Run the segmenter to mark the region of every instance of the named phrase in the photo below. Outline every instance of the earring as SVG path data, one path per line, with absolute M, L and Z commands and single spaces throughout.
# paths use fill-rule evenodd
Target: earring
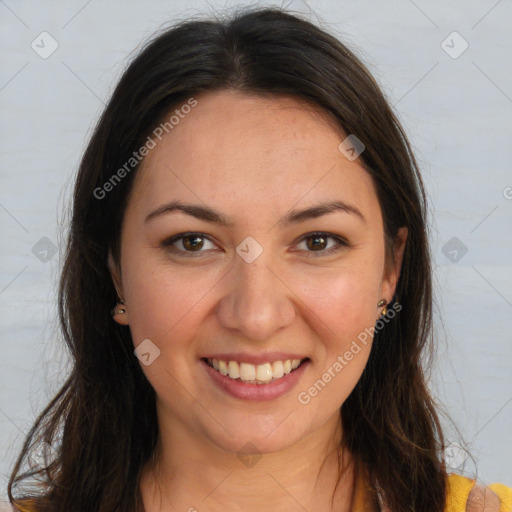
M 111 315 L 114 316 L 117 314 L 125 314 L 126 312 L 125 302 L 124 301 L 120 299 L 118 305 L 111 310 Z M 117 306 L 121 305 L 120 306 L 120 307 Z
M 387 304 L 388 304 L 386 299 L 382 299 L 377 303 L 377 307 L 383 307 L 381 314 L 383 316 L 385 316 L 387 313 Z

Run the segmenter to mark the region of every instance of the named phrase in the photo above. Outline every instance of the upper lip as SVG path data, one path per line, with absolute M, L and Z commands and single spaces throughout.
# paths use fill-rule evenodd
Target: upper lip
M 269 352 L 265 353 L 255 354 L 233 353 L 220 353 L 203 356 L 202 359 L 215 359 L 225 361 L 235 361 L 241 363 L 247 363 L 257 365 L 274 362 L 275 361 L 282 361 L 298 359 L 302 361 L 302 360 L 307 358 L 307 356 L 297 354 L 281 352 Z

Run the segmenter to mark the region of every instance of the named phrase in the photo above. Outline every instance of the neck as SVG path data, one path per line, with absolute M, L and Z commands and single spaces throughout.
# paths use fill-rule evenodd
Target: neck
M 339 415 L 333 421 L 296 444 L 278 452 L 243 456 L 224 450 L 207 439 L 185 428 L 180 423 L 160 425 L 160 435 L 153 461 L 144 468 L 141 475 L 140 486 L 145 512 L 170 511 L 187 511 L 191 512 L 216 511 L 228 512 L 241 510 L 254 512 L 269 508 L 275 512 L 286 512 L 322 510 L 350 511 L 354 488 L 354 464 L 349 451 L 341 448 L 342 433 Z

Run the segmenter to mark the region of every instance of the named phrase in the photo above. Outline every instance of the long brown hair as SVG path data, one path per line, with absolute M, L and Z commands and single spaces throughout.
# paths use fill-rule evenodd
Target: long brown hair
M 144 143 L 171 108 L 202 92 L 231 89 L 258 95 L 287 95 L 315 103 L 335 118 L 345 134 L 354 134 L 366 146 L 360 160 L 374 180 L 382 212 L 389 255 L 400 226 L 408 227 L 408 238 L 394 301 L 403 307 L 398 315 L 376 334 L 369 361 L 356 387 L 341 408 L 345 444 L 357 462 L 367 467 L 372 482 L 379 487 L 386 503 L 395 512 L 442 512 L 445 501 L 445 469 L 441 455 L 444 443 L 439 420 L 425 381 L 425 356 L 432 352 L 432 299 L 431 266 L 427 239 L 425 193 L 416 162 L 402 128 L 370 73 L 344 44 L 320 28 L 281 9 L 253 9 L 235 13 L 229 18 L 185 21 L 159 34 L 143 48 L 122 76 L 97 125 L 82 160 L 76 181 L 71 224 L 59 289 L 59 318 L 73 367 L 62 388 L 37 419 L 28 436 L 11 475 L 8 489 L 9 499 L 33 498 L 40 512 L 133 512 L 140 504 L 139 475 L 154 453 L 158 435 L 154 392 L 134 355 L 129 328 L 113 322 L 110 313 L 117 296 L 106 261 L 109 249 L 119 264 L 121 224 L 137 165 L 103 195 L 98 192 Z M 54 447 L 41 467 L 21 470 L 37 446 Z

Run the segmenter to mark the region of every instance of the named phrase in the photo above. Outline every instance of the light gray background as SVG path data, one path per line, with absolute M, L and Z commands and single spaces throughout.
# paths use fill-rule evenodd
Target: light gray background
M 433 262 L 439 310 L 436 316 L 438 340 L 438 367 L 431 380 L 432 388 L 465 437 L 477 462 L 476 468 L 456 447 L 462 442 L 453 427 L 447 430 L 448 440 L 456 443 L 446 459 L 461 472 L 474 473 L 485 483 L 501 482 L 512 486 L 512 285 L 512 94 L 511 49 L 512 4 L 511 0 L 431 1 L 394 0 L 389 2 L 336 0 L 324 1 L 288 1 L 290 8 L 306 14 L 349 44 L 364 59 L 394 106 L 414 145 L 430 196 Z M 244 3 L 194 1 L 187 7 L 174 1 L 40 1 L 0 0 L 1 53 L 0 80 L 0 216 L 1 236 L 0 265 L 0 486 L 3 492 L 8 472 L 34 417 L 58 387 L 66 370 L 55 322 L 56 286 L 67 223 L 66 210 L 77 165 L 93 126 L 133 50 L 164 23 Z M 30 46 L 43 30 L 49 33 L 60 45 L 53 54 L 44 60 Z M 45 263 L 42 251 L 37 258 L 32 249 L 44 236 L 61 249 Z M 455 236 L 460 242 L 453 254 L 442 248 Z M 465 42 L 449 34 L 456 30 L 470 47 L 455 59 Z M 461 257 L 461 242 L 468 251 Z

